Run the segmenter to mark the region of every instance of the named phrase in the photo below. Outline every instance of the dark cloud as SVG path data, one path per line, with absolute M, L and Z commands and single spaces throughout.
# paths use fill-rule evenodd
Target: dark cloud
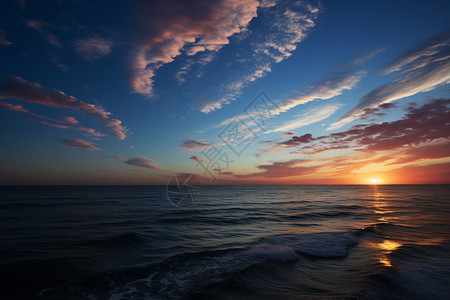
M 308 133 L 309 134 L 305 134 L 299 137 L 300 136 L 294 136 L 290 139 L 286 141 L 280 143 L 280 144 L 288 146 L 296 146 L 307 143 L 311 142 L 313 139 L 312 135 Z
M 313 173 L 319 168 L 317 167 L 305 167 L 298 164 L 305 163 L 305 160 L 299 159 L 295 159 L 290 161 L 282 162 L 275 162 L 271 164 L 265 165 L 258 165 L 257 168 L 262 170 L 261 172 L 257 172 L 243 175 L 233 175 L 237 178 L 265 177 L 266 178 L 290 177 L 297 176 Z
M 309 134 L 298 137 L 294 136 L 290 140 L 280 143 L 285 147 L 298 147 L 304 143 L 313 142 L 319 142 L 321 152 L 328 150 L 339 149 L 346 147 L 358 148 L 365 151 L 384 150 L 392 150 L 408 146 L 418 145 L 423 143 L 441 139 L 448 139 L 450 136 L 450 99 L 435 99 L 427 102 L 419 107 L 413 105 L 409 106 L 407 114 L 401 119 L 390 122 L 385 122 L 378 124 L 361 124 L 353 127 L 346 131 L 335 133 L 325 136 L 314 138 Z M 301 148 L 299 153 L 311 154 L 310 149 L 319 150 L 312 145 L 308 145 Z
M 120 120 L 111 118 L 111 113 L 106 111 L 103 107 L 81 101 L 72 96 L 67 95 L 63 92 L 58 90 L 46 90 L 38 83 L 30 82 L 16 76 L 9 76 L 6 81 L 7 82 L 0 83 L 0 93 L 7 97 L 53 107 L 73 109 L 79 111 L 96 118 L 103 122 L 109 128 L 102 131 L 102 134 L 115 136 L 120 139 L 125 139 L 126 135 L 126 128 L 123 127 Z
M 101 151 L 101 149 L 95 146 L 91 142 L 80 139 L 65 139 L 59 138 L 58 140 L 66 147 L 73 149 L 80 149 L 90 151 Z
M 203 160 L 203 158 L 199 156 L 195 155 L 193 155 L 189 158 L 191 159 L 198 162 L 202 162 Z
M 127 164 L 150 169 L 160 170 L 160 167 L 151 159 L 149 159 L 145 157 L 135 157 L 137 158 L 133 158 L 123 161 Z

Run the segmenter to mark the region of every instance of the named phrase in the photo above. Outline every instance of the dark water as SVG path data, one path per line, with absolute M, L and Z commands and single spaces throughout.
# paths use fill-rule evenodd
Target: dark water
M 188 208 L 173 207 L 165 197 L 165 187 L 113 187 L 101 186 L 57 187 L 0 187 L 0 226 L 1 230 L 0 261 L 0 299 L 7 299 L 450 299 L 450 185 L 417 185 L 413 186 L 219 186 L 204 187 L 196 205 Z

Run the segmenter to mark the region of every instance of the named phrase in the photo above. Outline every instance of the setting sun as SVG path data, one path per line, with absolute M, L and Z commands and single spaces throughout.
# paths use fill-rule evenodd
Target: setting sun
M 373 178 L 369 181 L 373 184 L 376 184 L 380 181 L 376 178 Z

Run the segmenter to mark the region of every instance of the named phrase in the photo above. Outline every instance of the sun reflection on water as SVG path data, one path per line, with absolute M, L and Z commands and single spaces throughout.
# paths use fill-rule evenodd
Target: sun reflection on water
M 388 256 L 391 252 L 402 246 L 402 244 L 397 242 L 388 240 L 384 240 L 383 242 L 379 243 L 373 243 L 372 246 L 377 249 L 381 250 L 381 251 L 378 257 L 379 262 L 388 267 L 389 267 L 393 266 Z

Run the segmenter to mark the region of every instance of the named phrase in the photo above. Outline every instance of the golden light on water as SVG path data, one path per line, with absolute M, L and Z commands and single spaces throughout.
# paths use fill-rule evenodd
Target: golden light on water
M 373 245 L 374 247 L 379 249 L 382 251 L 379 256 L 378 258 L 379 262 L 383 264 L 388 267 L 389 267 L 393 266 L 388 256 L 391 252 L 403 245 L 397 242 L 388 240 L 384 240 L 382 243 L 374 244 Z
M 378 246 L 380 249 L 390 251 L 388 252 L 395 250 L 399 247 L 401 246 L 401 244 L 393 241 L 386 240 L 379 244 L 378 245 Z

